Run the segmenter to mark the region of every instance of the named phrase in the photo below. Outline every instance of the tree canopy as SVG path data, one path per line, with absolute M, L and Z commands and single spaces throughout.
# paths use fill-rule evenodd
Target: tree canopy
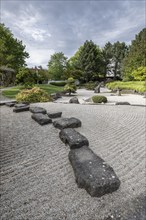
M 146 66 L 146 61 L 145 63 L 146 55 L 146 28 L 144 28 L 140 33 L 136 35 L 135 39 L 133 40 L 130 47 L 129 46 L 129 51 L 126 57 L 124 58 L 123 63 L 123 76 L 125 79 L 126 80 L 133 80 L 133 77 L 132 72 L 142 66 Z
M 50 79 L 59 80 L 64 79 L 64 73 L 67 67 L 67 57 L 65 57 L 65 55 L 61 52 L 57 52 L 59 53 L 54 53 L 51 57 L 48 63 L 48 68 Z
M 19 68 L 25 66 L 25 59 L 29 57 L 29 55 L 25 50 L 25 45 L 23 45 L 22 41 L 19 40 L 15 38 L 14 37 L 10 30 L 6 27 L 5 26 L 4 24 L 0 24 L 0 66 L 5 66 L 9 67 L 13 69 L 17 72 Z
M 92 42 L 94 41 L 86 41 L 83 46 L 80 53 L 79 58 L 79 62 L 81 69 L 83 72 L 83 76 L 85 81 L 88 82 L 94 78 L 98 78 L 100 72 L 101 62 L 101 51 L 97 45 Z

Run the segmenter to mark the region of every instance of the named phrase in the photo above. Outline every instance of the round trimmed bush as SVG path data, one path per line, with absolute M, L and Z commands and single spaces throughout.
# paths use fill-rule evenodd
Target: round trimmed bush
M 94 103 L 106 103 L 107 102 L 107 98 L 105 96 L 101 96 L 95 95 L 97 96 L 93 96 L 92 99 Z
M 21 91 L 21 92 L 17 94 L 16 99 L 19 102 L 27 102 L 31 103 L 40 102 L 45 102 L 52 101 L 52 99 L 48 94 L 47 92 L 37 87 L 35 87 L 31 89 L 26 89 Z
M 53 81 L 55 82 L 50 82 L 51 85 L 58 86 L 65 86 L 66 84 L 66 82 L 64 81 Z

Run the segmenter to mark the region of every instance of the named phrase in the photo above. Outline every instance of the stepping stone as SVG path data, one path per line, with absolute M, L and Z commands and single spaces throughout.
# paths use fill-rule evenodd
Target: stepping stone
M 15 104 L 16 109 L 17 108 L 19 108 L 23 107 L 28 106 L 28 104 L 20 103 L 19 104 Z
M 60 119 L 56 121 L 53 122 L 54 127 L 61 129 L 68 128 L 74 128 L 81 127 L 81 121 L 78 119 L 73 117 L 71 118 L 66 118 Z
M 11 102 L 5 103 L 5 105 L 9 107 L 14 107 L 15 103 Z
M 52 123 L 52 119 L 49 118 L 46 114 L 38 113 L 36 114 L 32 114 L 31 118 L 32 116 L 32 120 L 33 119 L 41 125 L 45 125 L 51 123 Z
M 35 113 L 39 113 L 46 114 L 47 112 L 44 108 L 40 107 L 30 107 L 29 111 L 30 109 L 30 112 L 37 114 Z
M 51 118 L 56 118 L 61 117 L 62 113 L 63 112 L 58 112 L 54 113 L 47 113 L 47 115 Z
M 69 159 L 73 168 L 75 175 L 76 181 L 79 188 L 85 188 L 86 191 L 93 197 L 100 197 L 104 195 L 104 194 L 111 193 L 118 189 L 120 185 L 120 181 L 116 175 L 114 171 L 104 160 L 99 157 L 87 146 L 83 146 L 83 147 L 75 149 L 72 149 L 69 153 Z
M 25 111 L 29 111 L 29 105 L 24 105 L 26 106 L 19 107 L 15 107 L 13 110 L 13 112 L 17 112 L 16 113 Z
M 61 139 L 64 143 L 69 145 L 71 149 L 79 148 L 86 145 L 87 146 L 89 146 L 89 142 L 86 137 L 81 134 L 72 128 L 65 128 L 67 129 L 62 129 L 59 134 L 60 139 Z
M 7 101 L 0 101 L 0 106 L 5 105 L 8 103 L 16 103 L 15 99 L 14 101 L 9 101 L 11 100 Z
M 130 105 L 130 103 L 128 102 L 116 102 L 115 105 Z

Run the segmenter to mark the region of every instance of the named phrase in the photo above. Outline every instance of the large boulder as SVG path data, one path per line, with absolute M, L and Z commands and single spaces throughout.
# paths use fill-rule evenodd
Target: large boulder
M 75 175 L 76 181 L 79 188 L 85 188 L 86 190 L 91 196 L 96 197 L 100 197 L 105 194 L 110 193 L 118 189 L 120 185 L 120 181 L 114 171 L 112 167 L 111 167 L 102 159 L 98 156 L 87 146 L 83 146 L 83 147 L 75 149 L 72 149 L 69 153 L 69 159 L 73 168 Z
M 32 116 L 32 120 L 33 118 L 38 124 L 42 125 L 45 125 L 51 123 L 52 123 L 52 119 L 50 119 L 47 115 L 47 114 L 38 113 L 36 114 L 32 114 L 31 118 Z
M 68 128 L 74 128 L 81 127 L 81 121 L 79 119 L 72 117 L 70 118 L 65 118 L 57 120 L 53 122 L 54 127 L 61 129 Z
M 56 112 L 54 113 L 48 113 L 46 114 L 50 117 L 48 118 L 56 118 L 61 117 L 62 113 L 63 112 Z
M 67 129 L 62 129 L 59 134 L 60 139 L 64 142 L 64 143 L 69 145 L 71 149 L 78 148 L 83 147 L 81 146 L 87 145 L 88 147 L 89 143 L 89 142 L 86 137 L 81 134 L 72 128 L 65 128 Z
M 30 109 L 30 112 L 37 114 L 38 113 L 46 114 L 47 112 L 44 108 L 40 107 L 30 107 L 29 111 Z
M 78 98 L 76 97 L 74 97 L 70 99 L 69 102 L 69 103 L 80 104 Z

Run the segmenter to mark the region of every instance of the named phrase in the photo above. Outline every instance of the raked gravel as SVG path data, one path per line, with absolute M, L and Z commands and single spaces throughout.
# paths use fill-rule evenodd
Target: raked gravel
M 11 108 L 4 106 L 0 106 L 0 133 L 1 137 L 0 144 L 1 178 L 1 219 L 4 220 L 100 220 L 107 216 L 119 206 L 124 206 L 124 203 L 144 193 L 145 189 L 145 107 L 131 106 L 84 105 L 70 104 L 47 103 L 31 105 L 43 107 L 49 112 L 63 111 L 62 117 L 74 117 L 79 118 L 82 122 L 82 127 L 75 129 L 88 138 L 91 149 L 113 167 L 121 182 L 120 189 L 111 194 L 108 194 L 100 198 L 93 198 L 83 189 L 79 189 L 76 183 L 73 171 L 68 159 L 69 147 L 64 145 L 59 137 L 59 130 L 54 128 L 52 124 L 41 126 L 31 119 L 31 112 L 14 113 Z

